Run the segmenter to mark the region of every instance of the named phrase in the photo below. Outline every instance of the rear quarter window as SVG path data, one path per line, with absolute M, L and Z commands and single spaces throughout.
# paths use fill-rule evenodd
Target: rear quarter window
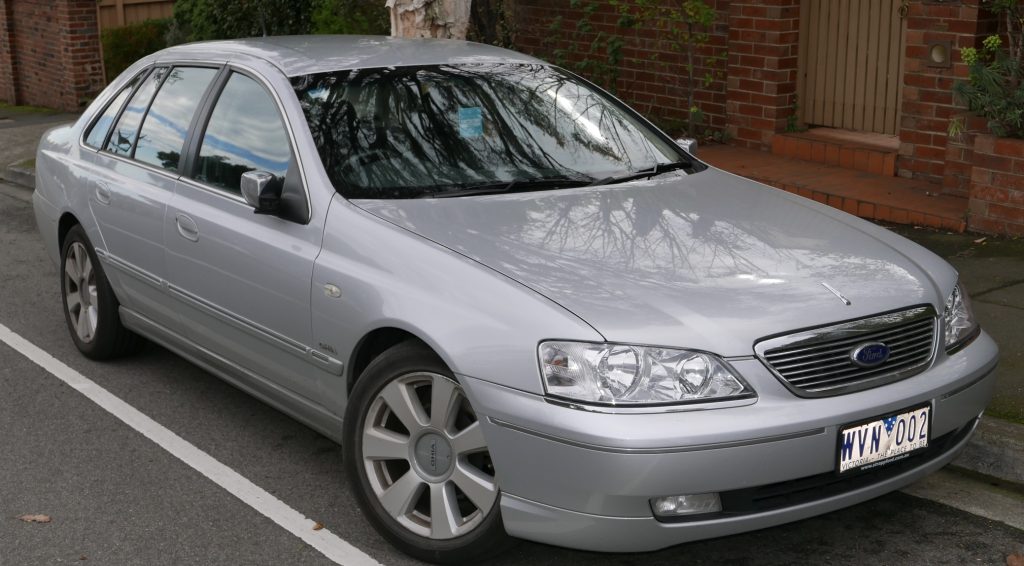
M 146 75 L 145 71 L 138 75 L 122 88 L 93 123 L 85 136 L 84 143 L 89 146 L 98 149 L 102 147 L 112 124 L 126 101 L 130 95 Z

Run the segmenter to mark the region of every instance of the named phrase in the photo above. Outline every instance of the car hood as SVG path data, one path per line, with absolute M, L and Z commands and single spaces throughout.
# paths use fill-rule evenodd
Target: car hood
M 667 174 L 646 181 L 599 187 L 515 194 L 437 199 L 352 201 L 368 212 L 466 256 L 539 292 L 589 323 L 608 340 L 699 349 L 727 356 L 751 356 L 753 344 L 760 338 L 925 303 L 939 307 L 956 277 L 950 266 L 926 250 L 873 225 L 816 203 L 712 168 L 695 175 Z M 852 302 L 849 306 L 822 284 L 833 287 Z M 943 283 L 938 286 L 928 271 Z

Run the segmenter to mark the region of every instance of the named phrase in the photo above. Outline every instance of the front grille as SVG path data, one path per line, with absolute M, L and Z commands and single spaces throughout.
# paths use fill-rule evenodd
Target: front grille
M 759 356 L 790 390 L 799 395 L 809 397 L 828 396 L 862 390 L 909 377 L 924 370 L 932 359 L 935 339 L 936 316 L 933 307 L 924 306 L 770 339 L 755 344 L 755 350 Z M 879 366 L 863 367 L 853 362 L 851 353 L 860 345 L 875 342 L 885 344 L 889 349 L 889 358 Z

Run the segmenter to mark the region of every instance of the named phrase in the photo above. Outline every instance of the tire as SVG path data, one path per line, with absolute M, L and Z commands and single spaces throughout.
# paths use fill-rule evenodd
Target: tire
M 75 225 L 66 233 L 61 252 L 61 295 L 65 319 L 72 338 L 80 352 L 89 358 L 96 360 L 106 360 L 136 352 L 142 344 L 141 338 L 124 327 L 119 317 L 119 304 L 92 247 L 81 225 Z
M 417 559 L 435 563 L 457 563 L 478 562 L 508 549 L 514 542 L 506 533 L 500 516 L 500 492 L 480 426 L 460 385 L 447 367 L 429 348 L 413 340 L 396 345 L 370 363 L 352 390 L 344 420 L 343 438 L 346 475 L 359 505 L 376 529 L 399 549 Z M 446 408 L 435 413 L 435 399 Z

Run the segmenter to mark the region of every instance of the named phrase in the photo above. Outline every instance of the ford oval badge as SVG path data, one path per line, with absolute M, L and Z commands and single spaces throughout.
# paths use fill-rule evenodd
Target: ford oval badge
M 853 362 L 859 366 L 864 367 L 875 367 L 885 362 L 890 357 L 890 348 L 882 342 L 870 342 L 859 345 L 850 352 L 850 357 Z

